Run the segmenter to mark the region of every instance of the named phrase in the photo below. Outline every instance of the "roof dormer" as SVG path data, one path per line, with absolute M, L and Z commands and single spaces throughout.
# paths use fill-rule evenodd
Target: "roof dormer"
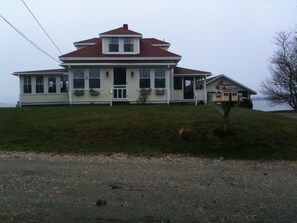
M 140 39 L 142 38 L 142 34 L 133 31 L 128 29 L 128 25 L 124 23 L 123 27 L 118 28 L 107 32 L 102 33 L 99 35 L 102 40 L 102 53 L 105 54 L 139 54 L 140 52 Z

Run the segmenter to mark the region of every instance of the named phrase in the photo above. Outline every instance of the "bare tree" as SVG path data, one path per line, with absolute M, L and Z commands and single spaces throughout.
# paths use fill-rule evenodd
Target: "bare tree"
M 266 95 L 268 100 L 273 104 L 286 104 L 290 106 L 295 110 L 297 110 L 297 32 L 280 32 L 276 34 L 275 41 L 277 48 L 274 54 L 270 60 L 270 64 L 269 68 L 271 75 L 271 77 L 262 82 L 262 88 L 261 92 Z

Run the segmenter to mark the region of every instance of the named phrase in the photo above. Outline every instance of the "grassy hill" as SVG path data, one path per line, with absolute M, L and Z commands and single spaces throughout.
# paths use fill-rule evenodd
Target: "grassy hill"
M 237 108 L 231 112 L 229 134 L 223 134 L 223 121 L 221 115 L 211 106 L 192 106 L 141 105 L 137 106 L 68 106 L 46 107 L 0 108 L 0 150 L 8 151 L 12 150 L 23 151 L 74 153 L 111 153 L 120 152 L 136 154 L 155 155 L 170 153 L 185 153 L 207 157 L 220 157 L 242 159 L 274 159 L 297 160 L 297 120 L 282 117 L 276 114 Z M 186 134 L 179 133 L 182 128 Z

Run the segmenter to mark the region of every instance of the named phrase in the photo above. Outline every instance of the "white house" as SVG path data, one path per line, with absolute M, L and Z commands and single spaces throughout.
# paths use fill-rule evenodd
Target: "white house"
M 15 72 L 12 74 L 19 77 L 20 92 L 19 99 L 20 105 L 61 104 L 112 104 L 117 102 L 134 103 L 144 102 L 149 103 L 157 103 L 190 102 L 194 103 L 200 101 L 207 102 L 207 83 L 206 78 L 210 76 L 211 72 L 183 68 L 178 66 L 181 56 L 169 51 L 170 43 L 153 38 L 143 38 L 142 34 L 133 31 L 129 29 L 126 23 L 122 27 L 106 32 L 99 34 L 99 38 L 93 38 L 73 43 L 77 50 L 63 55 L 59 57 L 62 69 L 30 71 Z

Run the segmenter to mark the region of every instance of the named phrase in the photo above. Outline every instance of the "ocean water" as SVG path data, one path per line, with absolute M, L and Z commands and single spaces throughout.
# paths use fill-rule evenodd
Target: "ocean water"
M 286 105 L 271 105 L 268 101 L 264 100 L 252 100 L 253 102 L 253 109 L 256 110 L 267 111 L 271 111 L 288 110 L 293 110 L 292 108 Z

